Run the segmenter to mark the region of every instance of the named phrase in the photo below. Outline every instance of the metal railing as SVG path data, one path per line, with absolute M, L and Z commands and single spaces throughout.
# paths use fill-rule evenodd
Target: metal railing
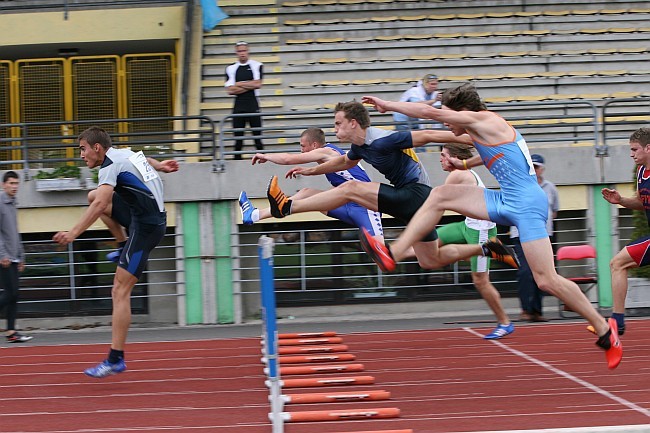
M 149 156 L 164 158 L 197 157 L 213 161 L 215 157 L 217 148 L 216 143 L 215 125 L 212 119 L 206 116 L 174 116 L 164 117 L 89 120 L 77 121 L 40 122 L 0 124 L 0 153 L 6 156 L 0 160 L 0 169 L 21 168 L 25 171 L 26 179 L 29 179 L 29 170 L 63 165 L 73 162 L 80 164 L 81 160 L 78 156 L 78 145 L 75 138 L 81 131 L 90 126 L 97 125 L 103 127 L 111 135 L 114 145 L 131 147 L 135 150 L 142 150 Z M 152 125 L 167 125 L 167 127 L 152 127 Z
M 606 152 L 606 144 L 600 141 L 599 134 L 600 129 L 598 108 L 592 103 L 587 101 L 561 101 L 537 102 L 517 102 L 505 104 L 491 104 L 487 107 L 502 115 L 519 130 L 526 139 L 527 143 L 535 145 L 564 145 L 568 146 L 578 143 L 589 143 L 593 145 L 597 155 Z M 297 151 L 300 132 L 309 127 L 317 127 L 323 129 L 328 136 L 333 134 L 333 112 L 329 110 L 310 110 L 306 111 L 262 112 L 254 114 L 261 117 L 264 125 L 273 125 L 254 128 L 231 128 L 231 123 L 233 118 L 250 117 L 251 113 L 226 115 L 219 122 L 218 147 L 219 160 L 214 166 L 218 172 L 226 169 L 225 157 L 251 153 L 250 146 L 247 150 L 237 151 L 232 150 L 236 141 L 250 141 L 254 138 L 261 138 L 267 144 L 262 152 L 276 152 Z M 389 115 L 371 111 L 372 126 L 393 128 L 404 123 L 394 122 Z M 432 121 L 420 121 L 421 126 L 429 126 Z M 250 134 L 239 137 L 233 134 L 246 132 Z M 261 132 L 261 137 L 250 135 L 254 132 Z M 427 147 L 437 146 L 432 144 Z

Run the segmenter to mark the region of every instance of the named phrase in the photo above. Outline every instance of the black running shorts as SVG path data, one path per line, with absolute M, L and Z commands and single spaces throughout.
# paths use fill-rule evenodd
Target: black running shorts
M 379 212 L 388 214 L 393 216 L 406 224 L 410 221 L 413 216 L 426 200 L 431 192 L 432 188 L 426 185 L 418 183 L 411 183 L 399 188 L 387 184 L 381 183 L 379 188 L 378 199 L 378 208 Z M 430 242 L 438 239 L 435 228 L 431 233 L 424 238 L 421 242 Z

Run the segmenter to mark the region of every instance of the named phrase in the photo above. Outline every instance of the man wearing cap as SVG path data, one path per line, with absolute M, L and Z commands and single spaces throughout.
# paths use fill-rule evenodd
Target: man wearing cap
M 520 243 L 518 230 L 515 226 L 511 226 L 510 233 L 515 249 L 520 259 L 521 265 L 517 272 L 518 286 L 518 290 L 522 311 L 520 315 L 520 320 L 536 322 L 544 322 L 548 320 L 543 316 L 543 292 L 536 284 L 531 270 L 526 260 Z M 545 170 L 545 160 L 543 156 L 538 154 L 532 154 L 531 157 L 535 171 L 538 183 L 546 194 L 548 201 L 548 216 L 546 229 L 553 245 L 554 237 L 553 222 L 557 215 L 559 208 L 559 195 L 556 186 L 551 182 L 545 179 L 543 175 Z
M 403 102 L 418 102 L 434 106 L 440 108 L 440 100 L 441 94 L 438 90 L 438 77 L 433 74 L 427 74 L 414 86 L 405 91 L 399 99 Z M 411 130 L 421 129 L 418 118 L 412 118 L 400 113 L 394 112 L 393 117 L 395 122 L 401 122 L 396 125 L 396 130 L 402 130 L 406 131 Z
M 228 94 L 235 97 L 232 114 L 248 113 L 259 113 L 259 91 L 263 83 L 263 63 L 249 59 L 249 52 L 248 43 L 241 41 L 235 44 L 238 61 L 228 66 L 225 71 L 225 87 Z M 252 128 L 261 128 L 262 124 L 261 116 L 257 114 L 253 114 L 249 116 L 233 117 L 232 124 L 234 129 L 243 129 L 232 134 L 236 137 L 235 144 L 235 151 L 241 151 L 243 146 L 243 136 L 246 123 Z M 262 140 L 258 137 L 262 134 L 260 130 L 254 130 L 256 150 L 263 150 Z M 241 154 L 236 154 L 234 159 L 242 159 Z

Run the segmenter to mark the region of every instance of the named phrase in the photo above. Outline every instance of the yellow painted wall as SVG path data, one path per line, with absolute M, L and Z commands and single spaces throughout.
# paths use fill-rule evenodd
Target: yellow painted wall
M 170 6 L 169 7 L 90 10 L 73 10 L 68 12 L 68 19 L 65 21 L 63 12 L 41 12 L 0 15 L 0 46 L 4 46 L 49 43 L 92 42 L 132 40 L 177 39 L 182 37 L 184 22 L 184 6 Z
M 67 231 L 78 221 L 87 207 L 52 207 L 50 208 L 32 208 L 18 209 L 18 225 L 21 233 L 33 233 Z M 167 212 L 167 224 L 170 228 L 176 225 L 176 205 L 173 203 L 166 203 L 165 205 Z M 88 229 L 91 230 L 105 230 L 106 226 L 99 220 Z

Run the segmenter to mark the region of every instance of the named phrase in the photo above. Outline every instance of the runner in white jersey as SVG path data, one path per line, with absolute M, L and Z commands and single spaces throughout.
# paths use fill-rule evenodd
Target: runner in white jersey
M 616 319 L 606 320 L 596 311 L 589 300 L 576 284 L 558 275 L 555 269 L 553 251 L 546 230 L 546 220 L 548 215 L 546 195 L 537 183 L 534 169 L 525 140 L 509 123 L 495 113 L 488 110 L 472 84 L 467 83 L 444 92 L 441 109 L 415 103 L 385 101 L 376 97 L 364 96 L 361 101 L 374 105 L 380 112 L 397 111 L 412 117 L 429 118 L 445 123 L 455 135 L 469 134 L 478 152 L 476 156 L 466 160 L 454 160 L 455 167 L 468 169 L 474 166 L 485 165 L 501 185 L 501 190 L 496 191 L 468 185 L 445 185 L 434 189 L 397 241 L 388 247 L 369 240 L 375 261 L 386 269 L 394 269 L 395 263 L 407 257 L 409 248 L 437 225 L 445 211 L 449 210 L 480 219 L 488 219 L 503 225 L 516 225 L 519 230 L 523 250 L 539 288 L 559 298 L 572 310 L 588 320 L 599 337 L 596 344 L 605 351 L 608 367 L 612 369 L 618 366 L 622 358 L 622 347 L 618 335 Z
M 96 366 L 85 370 L 84 373 L 93 377 L 100 378 L 119 373 L 126 369 L 124 358 L 124 348 L 131 319 L 131 292 L 145 268 L 150 253 L 163 238 L 166 228 L 166 214 L 164 206 L 162 181 L 155 169 L 151 167 L 142 152 L 135 153 L 129 150 L 112 148 L 112 141 L 107 132 L 98 127 L 91 127 L 81 133 L 78 139 L 81 157 L 89 168 L 101 167 L 99 171 L 99 184 L 94 199 L 80 219 L 70 231 L 57 232 L 52 239 L 63 246 L 71 243 L 112 207 L 114 214 L 118 206 L 120 211 L 128 210 L 130 216 L 129 237 L 120 257 L 113 282 L 112 293 L 113 308 L 112 321 L 112 342 L 108 358 Z
M 490 281 L 489 276 L 490 258 L 483 256 L 476 256 L 471 258 L 471 275 L 473 284 L 495 315 L 498 321 L 497 327 L 483 337 L 487 339 L 498 339 L 513 333 L 515 329 L 506 312 L 501 302 L 501 297 L 498 291 Z M 496 224 L 491 221 L 466 217 L 464 221 L 447 224 L 437 228 L 439 239 L 439 246 L 450 244 L 480 244 L 497 235 Z M 459 143 L 447 143 L 443 147 L 440 157 L 441 168 L 449 173 L 445 181 L 445 185 L 477 185 L 484 188 L 485 186 L 478 174 L 472 170 L 459 170 L 451 163 L 451 158 L 468 159 L 472 157 L 471 146 Z

